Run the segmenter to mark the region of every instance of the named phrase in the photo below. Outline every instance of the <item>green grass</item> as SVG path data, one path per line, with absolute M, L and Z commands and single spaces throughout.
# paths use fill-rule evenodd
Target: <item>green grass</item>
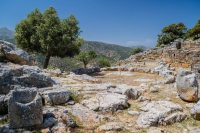
M 73 89 L 70 89 L 70 93 L 72 93 L 70 95 L 71 99 L 77 103 L 80 103 L 81 102 L 83 98 L 83 94 L 82 94 L 77 91 Z

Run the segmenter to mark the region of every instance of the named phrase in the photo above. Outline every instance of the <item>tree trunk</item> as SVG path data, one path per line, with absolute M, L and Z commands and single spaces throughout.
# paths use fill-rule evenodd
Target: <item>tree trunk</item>
M 83 65 L 84 63 L 84 67 L 86 70 L 87 66 L 87 65 L 84 61 Z
M 48 54 L 47 55 L 45 58 L 45 61 L 43 67 L 43 69 L 46 69 L 48 67 L 49 61 L 51 56 Z

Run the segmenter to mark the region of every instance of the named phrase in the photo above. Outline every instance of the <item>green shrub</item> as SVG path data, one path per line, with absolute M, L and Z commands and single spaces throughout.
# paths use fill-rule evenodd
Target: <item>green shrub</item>
M 135 55 L 136 54 L 144 51 L 144 49 L 142 48 L 135 48 L 131 51 L 131 55 Z
M 75 90 L 71 89 L 70 92 L 70 98 L 77 103 L 80 103 L 83 98 L 83 95 Z
M 100 58 L 102 59 L 99 59 L 98 63 L 100 68 L 106 67 L 110 67 L 111 65 L 109 60 L 105 58 Z

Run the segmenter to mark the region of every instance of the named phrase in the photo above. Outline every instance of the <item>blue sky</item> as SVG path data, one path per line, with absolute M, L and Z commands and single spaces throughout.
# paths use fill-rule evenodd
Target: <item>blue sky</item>
M 154 46 L 156 42 L 157 34 L 161 31 L 162 27 L 172 23 L 183 22 L 190 28 L 195 24 L 200 17 L 200 0 L 0 0 L 0 27 L 7 27 L 13 30 L 15 29 L 15 25 L 22 19 L 26 17 L 27 14 L 36 8 L 38 8 L 42 11 L 51 6 L 55 8 L 61 18 L 65 18 L 72 14 L 78 18 L 82 32 L 81 35 L 84 39 L 89 40 L 93 40 L 119 44 L 126 46 L 141 45 Z

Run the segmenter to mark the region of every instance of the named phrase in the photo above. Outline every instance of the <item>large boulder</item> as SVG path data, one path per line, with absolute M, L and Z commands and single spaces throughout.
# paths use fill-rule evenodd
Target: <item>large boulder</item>
M 16 45 L 13 44 L 5 41 L 0 41 L 0 48 L 1 46 L 4 53 L 6 60 L 7 60 L 14 63 L 23 65 L 27 64 L 31 65 L 33 62 L 31 56 L 28 56 L 30 55 L 26 52 L 22 50 L 17 48 Z
M 25 128 L 39 126 L 42 124 L 43 120 L 42 103 L 42 99 L 35 88 L 28 88 L 30 89 L 14 90 L 12 91 L 8 104 L 8 111 L 10 122 L 10 128 Z
M 101 111 L 105 112 L 107 111 L 111 111 L 113 112 L 118 110 L 122 110 L 128 107 L 129 106 L 128 101 L 128 100 L 127 96 L 115 93 L 100 93 L 98 94 L 94 97 L 87 100 L 82 101 L 82 104 L 92 110 L 97 111 Z
M 165 125 L 171 124 L 177 122 L 179 122 L 185 119 L 187 116 L 186 114 L 181 111 L 183 110 L 182 107 L 178 104 L 177 104 L 167 101 L 151 101 L 153 102 L 145 103 L 144 103 L 140 109 L 142 110 L 142 111 L 139 116 L 137 120 L 137 123 L 139 127 L 145 128 L 150 126 Z
M 195 104 L 191 110 L 191 115 L 194 119 L 199 120 L 200 120 L 200 101 L 198 101 L 197 104 Z
M 91 74 L 95 73 L 100 72 L 100 68 L 96 67 L 92 68 L 81 68 L 71 71 L 74 73 L 78 75 L 87 74 Z
M 179 96 L 182 100 L 190 102 L 194 102 L 198 100 L 198 87 L 199 89 L 197 77 L 193 72 L 186 70 L 180 69 L 178 72 L 177 78 L 176 79 L 176 83 L 177 91 Z
M 15 86 L 32 87 L 38 87 L 36 88 L 48 87 L 52 86 L 57 83 L 46 74 L 42 72 L 42 70 L 35 66 L 28 66 L 26 65 L 22 66 L 10 63 L 0 63 L 0 94 L 8 94 L 10 90 L 12 90 L 17 87 Z
M 71 110 L 70 110 L 72 115 L 76 116 L 81 122 L 81 124 L 82 122 L 84 126 L 91 126 L 91 124 L 96 125 L 100 124 L 101 120 L 102 122 L 103 117 L 100 115 L 99 115 L 95 112 L 80 104 L 75 104 L 74 107 L 73 105 Z
M 66 102 L 70 100 L 70 96 L 71 92 L 65 89 L 55 89 L 51 90 L 48 90 L 44 92 L 43 93 L 43 94 L 45 101 L 46 104 L 55 105 L 65 104 Z

